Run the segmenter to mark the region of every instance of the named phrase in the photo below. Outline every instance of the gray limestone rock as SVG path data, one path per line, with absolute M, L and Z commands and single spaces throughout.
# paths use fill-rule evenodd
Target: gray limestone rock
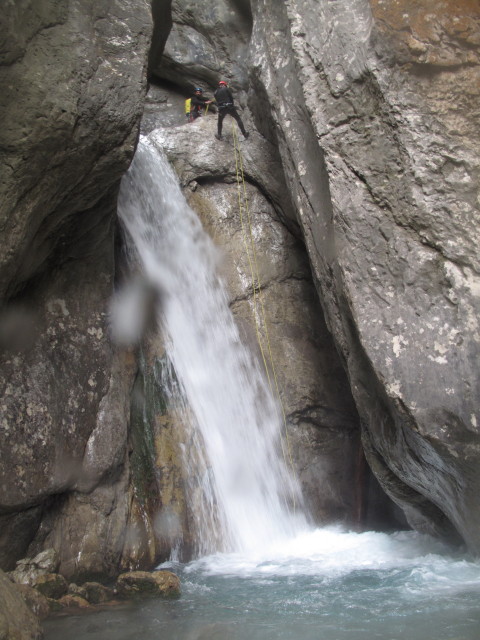
M 43 1 L 34 3 L 26 0 L 19 3 L 8 3 L 5 9 L 6 45 L 2 50 L 0 114 L 2 122 L 0 134 L 1 161 L 5 168 L 0 185 L 4 234 L 0 255 L 0 294 L 17 291 L 20 285 L 41 269 L 61 235 L 61 230 L 70 216 L 77 216 L 93 207 L 120 178 L 132 155 L 144 98 L 146 57 L 151 29 L 148 1 L 142 0 L 108 0 L 100 5 L 90 0 L 76 0 L 67 5 Z
M 215 88 L 220 79 L 225 78 L 232 80 L 235 88 L 246 90 L 248 83 L 247 69 L 245 63 L 248 53 L 248 45 L 252 24 L 250 4 L 247 0 L 222 0 L 212 3 L 187 0 L 172 0 L 172 18 L 173 24 L 165 46 L 163 56 L 150 56 L 150 71 L 156 78 L 167 80 L 184 89 L 190 89 L 200 84 Z
M 47 617 L 51 613 L 50 605 L 47 598 L 36 589 L 26 584 L 15 584 L 16 588 L 31 611 L 41 620 Z
M 38 619 L 27 605 L 16 587 L 0 569 L 0 638 L 3 640 L 40 640 L 43 634 L 42 633 Z
M 5 27 L 1 57 L 0 136 L 0 185 L 2 241 L 0 245 L 0 391 L 2 396 L 0 424 L 0 563 L 10 569 L 18 558 L 50 546 L 45 538 L 53 538 L 63 572 L 89 571 L 92 567 L 111 572 L 121 554 L 128 509 L 121 497 L 128 482 L 127 457 L 127 432 L 129 396 L 135 366 L 130 352 L 113 349 L 109 336 L 109 300 L 113 290 L 115 204 L 119 181 L 133 156 L 146 89 L 146 69 L 152 26 L 150 3 L 145 0 L 109 1 L 75 0 L 69 3 L 20 1 L 7 3 L 2 15 Z M 102 556 L 92 559 L 92 548 Z
M 18 558 L 20 558 L 25 554 L 32 537 L 32 532 L 37 530 L 42 518 L 43 507 L 41 505 L 18 512 L 8 513 L 0 515 L 0 566 L 7 570 L 13 569 Z
M 25 558 L 17 561 L 15 570 L 10 572 L 10 576 L 13 581 L 18 584 L 23 584 L 33 586 L 39 576 L 49 573 L 55 573 L 59 565 L 59 561 L 57 553 L 54 549 L 50 548 L 43 551 L 33 558 Z
M 403 507 L 413 527 L 452 537 L 457 530 L 473 551 L 480 549 L 477 469 L 480 455 L 478 400 L 478 250 L 478 94 L 479 50 L 475 39 L 480 15 L 470 4 L 437 15 L 406 1 L 393 6 L 360 0 L 347 4 L 298 0 L 287 4 L 258 0 L 254 4 L 254 26 L 250 51 L 252 88 L 250 104 L 261 132 L 278 142 L 330 330 L 345 361 L 356 403 L 363 419 L 365 451 L 384 488 Z
M 31 545 L 32 549 L 52 546 L 57 549 L 60 561 L 59 572 L 68 579 L 83 580 L 98 580 L 113 576 L 117 573 L 121 558 L 129 512 L 128 485 L 129 473 L 125 468 L 120 476 L 115 478 L 114 484 L 101 484 L 88 493 L 74 491 L 69 493 L 47 512 Z

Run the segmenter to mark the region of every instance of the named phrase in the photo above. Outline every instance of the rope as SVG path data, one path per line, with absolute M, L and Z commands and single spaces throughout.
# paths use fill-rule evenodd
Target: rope
M 277 396 L 281 409 L 285 439 L 281 438 L 282 453 L 286 464 L 290 466 L 294 477 L 296 475 L 292 457 L 285 410 L 281 395 L 272 352 L 267 320 L 263 300 L 260 294 L 261 290 L 258 263 L 252 227 L 252 222 L 245 182 L 242 154 L 238 145 L 238 135 L 236 125 L 232 122 L 238 197 L 239 205 L 239 213 L 246 254 L 248 260 L 252 282 L 254 323 L 258 342 L 269 386 L 272 393 Z M 260 315 L 265 334 L 269 361 L 274 383 L 273 387 L 266 355 L 262 340 L 258 318 L 260 307 Z M 295 513 L 296 507 L 295 493 L 292 489 L 293 509 Z M 244 210 L 246 214 L 247 223 L 245 225 Z

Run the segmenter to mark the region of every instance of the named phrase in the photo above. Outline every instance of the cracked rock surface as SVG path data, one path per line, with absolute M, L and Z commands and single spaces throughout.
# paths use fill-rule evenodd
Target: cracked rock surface
M 362 488 L 354 482 L 362 464 L 358 417 L 343 369 L 323 319 L 313 283 L 305 249 L 299 237 L 291 203 L 275 147 L 253 130 L 247 141 L 235 140 L 231 125 L 227 120 L 223 142 L 215 139 L 216 117 L 208 115 L 193 123 L 177 127 L 158 128 L 148 136 L 166 154 L 176 170 L 190 205 L 199 215 L 204 227 L 221 250 L 221 273 L 229 291 L 231 307 L 246 342 L 257 355 L 259 362 L 267 361 L 272 382 L 276 383 L 287 422 L 283 430 L 286 462 L 298 476 L 310 514 L 316 522 L 342 522 L 351 526 L 359 524 L 358 511 L 363 500 Z M 235 160 L 235 146 L 241 151 L 241 171 Z M 243 209 L 239 210 L 239 188 L 242 195 Z
M 93 2 L 89 0 L 22 2 L 8 2 L 3 9 L 0 114 L 0 164 L 0 226 L 3 234 L 0 249 L 0 396 L 0 566 L 9 569 L 23 556 L 37 534 L 36 551 L 50 534 L 60 558 L 60 570 L 67 576 L 83 570 L 107 574 L 119 563 L 128 508 L 124 487 L 128 479 L 126 450 L 129 395 L 132 383 L 132 363 L 128 353 L 118 353 L 108 337 L 108 306 L 113 287 L 115 202 L 119 181 L 133 156 L 146 89 L 146 67 L 152 27 L 149 2 L 141 0 Z
M 364 446 L 369 460 L 385 489 L 404 509 L 413 527 L 454 537 L 455 529 L 473 550 L 480 551 L 478 491 L 480 446 L 479 386 L 478 369 L 479 334 L 478 223 L 479 132 L 479 8 L 475 2 L 422 3 L 421 9 L 409 1 L 388 3 L 360 0 L 344 5 L 303 0 L 280 4 L 267 0 L 256 1 L 249 63 L 254 87 L 249 103 L 264 134 L 277 140 L 305 238 L 328 325 L 345 360 L 355 400 L 362 417 Z M 265 109 L 272 113 L 266 122 Z

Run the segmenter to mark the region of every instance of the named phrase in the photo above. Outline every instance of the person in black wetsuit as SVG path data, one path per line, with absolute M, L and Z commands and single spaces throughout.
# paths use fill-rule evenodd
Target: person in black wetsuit
M 191 99 L 190 118 L 190 122 L 202 115 L 202 111 L 204 110 L 205 106 L 211 104 L 212 100 L 207 100 L 207 98 L 203 97 L 203 91 L 201 88 L 197 87 L 194 94 Z
M 240 117 L 234 105 L 234 101 L 233 96 L 225 81 L 220 81 L 219 85 L 214 94 L 215 101 L 218 107 L 218 132 L 215 137 L 220 141 L 222 138 L 222 127 L 224 118 L 227 114 L 232 116 L 236 121 L 245 139 L 248 138 L 249 134 L 246 130 Z

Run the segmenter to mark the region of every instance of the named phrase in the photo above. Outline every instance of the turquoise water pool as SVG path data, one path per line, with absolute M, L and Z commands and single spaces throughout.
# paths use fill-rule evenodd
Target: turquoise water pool
M 180 599 L 171 601 L 151 600 L 140 603 L 129 603 L 121 608 L 76 616 L 51 619 L 45 624 L 46 640 L 74 639 L 79 640 L 129 640 L 134 638 L 176 640 L 350 640 L 477 640 L 480 636 L 480 563 L 452 551 L 430 538 L 411 532 L 389 535 L 370 532 L 361 534 L 342 532 L 336 528 L 310 532 L 266 550 L 252 554 L 216 554 L 185 565 L 170 563 L 166 567 L 177 572 L 182 579 L 183 593 Z

